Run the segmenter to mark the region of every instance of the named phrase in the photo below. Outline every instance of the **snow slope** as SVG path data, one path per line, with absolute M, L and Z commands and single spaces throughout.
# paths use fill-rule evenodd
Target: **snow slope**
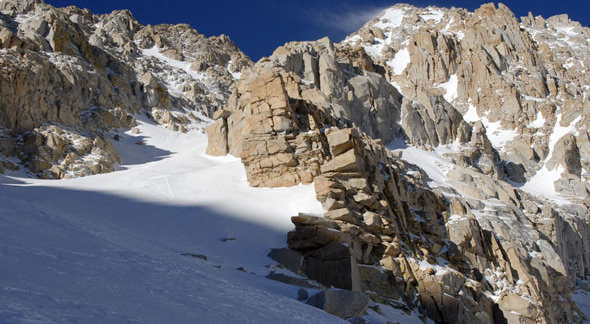
M 584 290 L 579 290 L 577 293 L 572 295 L 572 298 L 576 303 L 581 312 L 585 315 L 587 319 L 583 324 L 590 324 L 590 292 L 582 291 Z
M 139 136 L 126 133 L 117 145 L 125 165 L 115 173 L 68 180 L 48 181 L 9 176 L 0 176 L 0 323 L 341 323 L 345 322 L 295 300 L 297 288 L 265 279 L 271 260 L 266 257 L 269 248 L 285 246 L 286 233 L 291 227 L 289 217 L 300 212 L 321 213 L 321 205 L 316 201 L 313 186 L 278 189 L 257 189 L 248 187 L 242 164 L 235 158 L 212 158 L 205 155 L 206 136 L 196 131 L 184 135 L 142 121 Z M 205 255 L 208 260 L 184 254 Z

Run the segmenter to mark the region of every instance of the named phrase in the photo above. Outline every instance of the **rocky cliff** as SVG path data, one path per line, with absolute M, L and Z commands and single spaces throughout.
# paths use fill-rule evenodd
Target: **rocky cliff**
M 322 218 L 302 214 L 292 219 L 297 228 L 288 235 L 288 249 L 274 251 L 271 256 L 293 271 L 327 285 L 366 292 L 375 302 L 416 307 L 437 323 L 547 323 L 580 322 L 584 318 L 568 295 L 590 275 L 590 257 L 588 157 L 588 92 L 585 68 L 588 30 L 563 16 L 550 18 L 526 17 L 519 20 L 504 6 L 486 5 L 472 13 L 461 9 L 417 8 L 406 5 L 394 6 L 337 45 L 328 40 L 288 43 L 244 73 L 226 108 L 215 116 L 217 121 L 208 128 L 210 155 L 230 154 L 242 158 L 251 185 L 273 187 L 313 182 L 326 211 Z
M 117 129 L 135 127 L 135 114 L 144 113 L 158 123 L 183 132 L 199 122 L 206 122 L 213 113 L 225 104 L 242 69 L 253 64 L 227 36 L 205 37 L 187 25 L 173 25 L 143 26 L 126 10 L 97 15 L 75 7 L 55 8 L 40 1 L 29 0 L 25 1 L 8 0 L 0 2 L 0 128 L 0 149 L 4 157 L 0 163 L 0 170 L 15 169 L 22 163 L 32 174 L 48 178 L 74 177 L 113 171 L 120 158 L 111 141 L 118 138 Z

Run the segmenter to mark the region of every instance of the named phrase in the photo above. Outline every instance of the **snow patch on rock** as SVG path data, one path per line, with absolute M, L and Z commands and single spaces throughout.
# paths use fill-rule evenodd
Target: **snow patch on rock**
M 458 97 L 458 81 L 457 74 L 454 74 L 449 77 L 449 80 L 445 83 L 442 84 L 438 87 L 443 88 L 445 92 L 444 97 L 446 101 L 450 103 L 457 99 Z M 409 58 L 409 53 L 408 56 Z
M 391 8 L 384 11 L 380 18 L 378 22 L 373 25 L 382 29 L 389 28 L 396 28 L 401 26 L 406 12 L 402 9 L 395 8 Z
M 399 75 L 403 73 L 409 64 L 411 60 L 409 52 L 407 48 L 405 48 L 398 51 L 392 60 L 388 61 L 387 63 L 391 68 L 392 66 L 393 72 L 397 75 Z

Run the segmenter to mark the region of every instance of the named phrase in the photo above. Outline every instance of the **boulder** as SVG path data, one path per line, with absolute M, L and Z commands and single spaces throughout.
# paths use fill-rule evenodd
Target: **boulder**
M 322 284 L 338 288 L 351 290 L 353 289 L 358 290 L 359 283 L 357 267 L 355 260 L 351 256 L 349 248 L 343 244 L 339 243 L 331 243 L 320 248 L 305 253 L 305 258 L 303 264 L 303 272 L 307 277 L 316 281 Z
M 360 158 L 353 148 L 335 157 L 327 163 L 321 166 L 322 173 L 337 172 L 345 172 L 358 171 L 360 167 Z
M 360 316 L 364 314 L 369 305 L 369 300 L 368 296 L 361 292 L 344 290 L 328 289 L 329 290 L 322 291 L 310 297 L 306 303 L 322 310 L 328 313 L 339 317 L 345 319 L 356 316 Z
M 297 274 L 303 274 L 303 263 L 304 259 L 302 254 L 300 252 L 287 248 L 282 248 L 278 249 L 272 249 L 267 256 L 274 260 L 289 270 Z
M 501 298 L 498 303 L 499 307 L 503 311 L 504 315 L 509 323 L 520 323 L 527 320 L 532 321 L 537 318 L 538 313 L 536 307 L 531 301 L 531 300 L 518 295 L 512 293 L 508 293 Z

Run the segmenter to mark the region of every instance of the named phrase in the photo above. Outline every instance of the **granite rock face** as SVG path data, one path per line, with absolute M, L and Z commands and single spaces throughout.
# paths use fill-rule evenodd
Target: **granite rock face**
M 587 160 L 586 108 L 584 74 L 569 71 L 551 40 L 567 29 L 571 54 L 588 61 L 581 44 L 588 31 L 563 17 L 547 19 L 526 17 L 519 22 L 506 7 L 489 4 L 472 13 L 461 9 L 416 8 L 401 4 L 389 9 L 338 45 L 326 39 L 285 44 L 244 74 L 224 111 L 209 129 L 209 153 L 241 157 L 251 186 L 275 187 L 314 183 L 316 195 L 326 211 L 323 217 L 303 216 L 294 217 L 295 230 L 288 234 L 288 255 L 298 255 L 299 265 L 291 270 L 323 284 L 363 291 L 376 302 L 404 304 L 441 323 L 572 323 L 584 320 L 570 296 L 578 280 L 590 276 Z M 347 263 L 351 265 L 338 278 L 319 271 L 305 271 L 306 263 L 329 267 L 333 261 Z
M 400 299 L 420 308 L 431 318 L 439 322 L 490 323 L 500 316 L 510 319 L 517 306 L 529 311 L 513 320 L 544 318 L 545 322 L 578 321 L 576 307 L 568 299 L 568 274 L 555 249 L 520 208 L 523 200 L 510 185 L 474 171 L 471 180 L 458 183 L 483 189 L 481 199 L 498 199 L 506 204 L 494 211 L 506 219 L 501 222 L 474 217 L 478 203 L 461 198 L 450 199 L 441 191 L 429 188 L 427 175 L 416 166 L 405 163 L 384 147 L 381 140 L 373 139 L 355 127 L 338 127 L 344 120 L 330 114 L 330 102 L 312 101 L 308 93 L 318 93 L 297 76 L 278 67 L 266 68 L 264 60 L 239 81 L 237 91 L 230 100 L 227 112 L 218 114 L 218 120 L 208 129 L 210 140 L 209 152 L 230 153 L 241 158 L 245 166 L 250 184 L 254 186 L 279 187 L 314 182 L 317 197 L 327 211 L 323 218 L 295 216 L 296 229 L 288 235 L 289 249 L 300 253 L 300 262 L 296 272 L 327 285 L 373 293 L 375 298 Z M 542 305 L 556 305 L 556 312 Z M 529 252 L 531 241 L 535 252 Z M 338 268 L 344 271 L 326 271 Z M 511 221 L 512 228 L 505 227 Z
M 0 170 L 17 168 L 17 164 L 24 164 L 32 174 L 47 178 L 74 177 L 113 171 L 120 158 L 112 143 L 118 130 L 135 127 L 135 116 L 143 112 L 156 122 L 176 130 L 185 131 L 199 122 L 205 122 L 226 103 L 235 81 L 242 69 L 253 64 L 227 36 L 206 38 L 187 25 L 174 25 L 143 26 L 126 9 L 99 16 L 75 7 L 55 8 L 40 1 L 30 0 L 23 1 L 7 0 L 0 3 L 0 127 L 3 159 L 0 163 Z
M 468 143 L 465 124 L 482 123 L 496 156 L 485 153 L 495 165 L 492 176 L 522 184 L 544 178 L 547 171 L 562 175 L 570 185 L 553 179 L 555 190 L 582 203 L 590 198 L 588 180 L 588 114 L 588 65 L 590 58 L 587 43 L 588 29 L 562 15 L 546 19 L 530 15 L 519 19 L 504 5 L 487 4 L 474 11 L 430 7 L 422 9 L 400 4 L 386 10 L 340 44 L 344 47 L 363 48 L 375 64 L 386 70 L 385 76 L 409 102 L 401 121 L 410 127 L 405 127 L 407 140 L 414 145 L 431 148 L 458 140 L 461 144 Z M 471 159 L 474 149 L 470 144 L 460 149 L 463 158 L 471 166 L 477 166 Z M 441 109 L 451 104 L 454 109 Z

